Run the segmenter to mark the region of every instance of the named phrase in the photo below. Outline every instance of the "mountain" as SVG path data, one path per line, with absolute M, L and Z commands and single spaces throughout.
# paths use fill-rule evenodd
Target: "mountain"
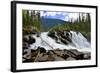
M 47 31 L 54 26 L 59 25 L 61 25 L 66 23 L 68 22 L 58 19 L 46 18 L 41 17 L 43 18 L 41 18 L 41 23 L 44 30 L 45 31 Z

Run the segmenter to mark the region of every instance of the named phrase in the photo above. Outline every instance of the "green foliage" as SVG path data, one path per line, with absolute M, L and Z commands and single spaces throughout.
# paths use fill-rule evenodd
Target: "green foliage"
M 34 31 L 34 27 L 37 32 L 41 31 L 41 26 L 40 17 L 40 13 L 38 11 L 36 14 L 34 10 L 23 10 L 22 13 L 23 27 L 23 33 L 31 33 L 32 31 L 33 29 Z
M 29 16 L 29 11 L 27 10 L 23 10 L 22 13 L 23 17 L 22 15 L 23 25 L 23 27 L 29 26 L 33 24 L 33 22 L 31 16 Z
M 86 20 L 82 15 L 82 20 L 81 20 L 79 15 L 79 19 L 78 19 L 74 22 L 63 24 L 65 25 L 59 25 L 55 26 L 49 30 L 52 31 L 57 30 L 55 31 L 60 30 L 66 30 L 70 31 L 68 30 L 74 31 L 78 31 L 82 33 L 88 40 L 89 42 L 91 38 L 91 22 L 90 15 L 91 14 L 87 13 Z M 79 21 L 78 22 L 78 20 L 79 20 Z
M 81 32 L 90 42 L 91 36 L 91 22 L 90 15 L 91 14 L 87 13 L 86 18 L 82 15 L 81 17 L 79 14 L 79 18 L 75 19 L 77 20 L 73 22 L 71 19 L 71 22 L 66 22 L 63 24 L 58 24 L 54 26 L 53 27 L 48 29 L 50 31 L 52 31 L 57 30 L 55 31 L 60 30 L 66 30 L 70 31 L 70 30 L 74 31 L 78 31 Z M 27 34 L 25 33 L 30 34 L 36 32 L 44 31 L 46 28 L 43 28 L 44 23 L 42 26 L 41 21 L 40 14 L 39 10 L 38 12 L 35 12 L 35 10 L 23 10 L 22 13 L 23 27 L 23 33 Z

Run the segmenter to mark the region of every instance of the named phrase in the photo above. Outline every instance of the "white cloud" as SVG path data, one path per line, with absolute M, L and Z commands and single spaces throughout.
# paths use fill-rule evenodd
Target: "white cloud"
M 68 18 L 70 17 L 66 16 L 65 17 L 63 20 L 68 21 Z
M 56 12 L 47 12 L 41 11 L 41 16 L 54 16 L 58 13 Z
M 66 21 L 73 21 L 73 22 L 79 18 L 79 14 L 80 15 L 82 19 L 82 13 L 77 13 L 65 12 L 47 12 L 41 11 L 41 16 L 48 16 L 46 17 L 51 16 L 55 16 L 55 18 L 57 14 L 60 15 L 61 15 L 63 16 L 59 19 L 62 19 Z M 83 15 L 86 19 L 86 13 L 85 13 Z
M 47 12 L 47 14 L 46 12 L 47 16 L 54 16 L 58 13 L 56 12 Z
M 65 12 L 47 12 L 41 11 L 41 16 L 55 16 L 56 14 L 60 15 L 61 14 L 65 16 L 66 15 L 68 14 Z

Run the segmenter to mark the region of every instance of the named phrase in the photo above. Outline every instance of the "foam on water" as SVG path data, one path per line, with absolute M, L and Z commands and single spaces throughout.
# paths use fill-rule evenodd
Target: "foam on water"
M 79 33 L 72 31 L 68 32 L 72 34 L 73 35 L 70 35 L 71 40 L 72 38 L 72 43 L 70 43 L 67 45 L 55 43 L 57 42 L 46 34 L 48 34 L 48 32 L 42 32 L 40 35 L 40 37 L 38 37 L 35 35 L 32 36 L 36 39 L 36 42 L 31 45 L 30 45 L 29 49 L 37 49 L 40 45 L 40 47 L 44 47 L 46 50 L 57 49 L 57 48 L 62 49 L 77 49 L 79 51 L 85 51 L 90 52 L 91 51 L 90 46 L 91 48 L 91 45 L 83 35 L 79 32 Z M 74 44 L 74 45 L 73 46 L 73 44 Z

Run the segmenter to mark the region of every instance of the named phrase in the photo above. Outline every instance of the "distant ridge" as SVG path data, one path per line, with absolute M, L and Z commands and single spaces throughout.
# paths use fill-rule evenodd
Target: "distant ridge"
M 43 18 L 42 16 L 41 21 L 42 26 L 45 30 L 46 31 L 54 26 L 58 25 L 62 24 L 60 25 L 67 23 L 69 23 L 63 20 L 57 19 L 47 18 Z

